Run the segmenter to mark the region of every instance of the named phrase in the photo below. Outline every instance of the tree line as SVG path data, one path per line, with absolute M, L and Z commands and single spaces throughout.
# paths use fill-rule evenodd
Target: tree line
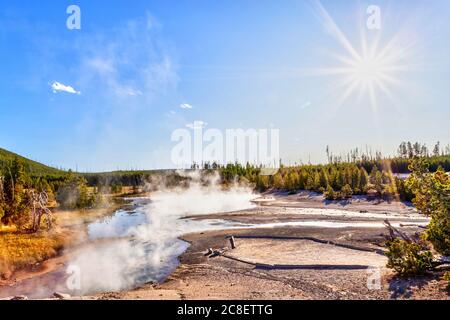
M 327 199 L 332 200 L 345 199 L 355 195 L 370 195 L 374 197 L 395 198 L 405 201 L 413 200 L 413 194 L 406 182 L 405 178 L 398 174 L 407 174 L 411 173 L 409 165 L 412 158 L 427 158 L 428 169 L 433 173 L 440 168 L 445 171 L 450 171 L 450 147 L 442 149 L 438 141 L 430 155 L 425 144 L 406 142 L 402 142 L 399 147 L 399 153 L 397 157 L 383 157 L 380 152 L 362 152 L 357 148 L 351 151 L 345 156 L 334 156 L 329 147 L 326 148 L 328 163 L 320 165 L 299 165 L 287 167 L 282 165 L 276 174 L 272 175 L 260 174 L 263 168 L 248 164 L 244 166 L 237 163 L 224 166 L 208 163 L 203 165 L 204 170 L 216 169 L 220 171 L 223 181 L 227 183 L 238 180 L 253 183 L 258 191 L 264 191 L 272 189 L 294 192 L 301 190 L 308 190 L 324 194 Z
M 282 165 L 276 173 L 266 174 L 263 167 L 249 164 L 242 165 L 238 163 L 223 165 L 215 163 L 195 164 L 192 169 L 205 173 L 218 172 L 224 185 L 231 184 L 236 182 L 253 185 L 259 192 L 273 189 L 294 192 L 301 190 L 309 190 L 324 194 L 326 199 L 333 200 L 349 198 L 354 195 L 369 195 L 377 197 L 395 198 L 410 202 L 414 196 L 412 190 L 403 177 L 396 176 L 400 173 L 410 173 L 409 157 L 426 159 L 429 171 L 434 173 L 440 168 L 444 171 L 450 171 L 450 151 L 448 147 L 442 148 L 438 142 L 430 153 L 424 144 L 404 142 L 399 145 L 397 157 L 382 157 L 381 152 L 361 152 L 356 148 L 345 156 L 334 156 L 329 147 L 326 149 L 328 164 L 314 165 L 309 164 L 286 167 Z M 51 205 L 66 209 L 81 209 L 97 207 L 105 204 L 105 194 L 120 194 L 125 186 L 132 187 L 134 192 L 138 192 L 144 185 L 149 191 L 162 186 L 169 187 L 187 185 L 188 178 L 174 170 L 146 171 L 121 171 L 106 173 L 79 173 L 54 169 L 47 171 L 45 166 L 34 168 L 24 158 L 7 154 L 9 158 L 3 157 L 0 166 L 0 223 L 5 224 L 14 224 L 22 227 L 26 226 L 30 213 L 30 191 L 45 192 Z

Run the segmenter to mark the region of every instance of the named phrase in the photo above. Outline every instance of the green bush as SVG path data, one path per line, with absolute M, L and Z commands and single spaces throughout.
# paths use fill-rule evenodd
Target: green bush
M 342 186 L 341 193 L 343 198 L 346 199 L 351 198 L 351 197 L 353 193 L 353 191 L 350 185 L 348 184 L 346 184 L 343 188 Z
M 438 252 L 446 256 L 450 256 L 450 217 L 448 216 L 438 218 L 435 214 L 432 218 L 429 225 L 424 237 L 426 241 L 430 241 L 433 245 L 434 249 Z
M 419 243 L 408 242 L 397 238 L 398 239 L 391 240 L 386 243 L 388 250 L 386 254 L 388 258 L 388 262 L 387 267 L 395 270 L 398 274 L 403 276 L 414 275 L 420 275 L 433 268 L 433 263 L 432 265 L 433 258 L 432 253 L 428 250 L 423 250 L 423 246 Z
M 428 163 L 421 158 L 412 162 L 410 166 L 412 173 L 407 182 L 408 187 L 413 191 L 415 197 L 413 202 L 417 209 L 421 211 L 422 213 L 431 217 L 431 221 L 425 234 L 425 239 L 433 244 L 434 249 L 443 255 L 450 255 L 450 177 L 441 167 L 434 173 L 430 173 L 428 167 Z
M 336 196 L 336 195 L 333 189 L 329 184 L 325 193 L 325 196 L 326 200 L 334 200 Z

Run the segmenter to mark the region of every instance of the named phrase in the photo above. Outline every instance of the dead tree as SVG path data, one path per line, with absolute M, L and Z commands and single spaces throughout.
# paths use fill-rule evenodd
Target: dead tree
M 31 226 L 32 231 L 37 232 L 40 228 L 42 216 L 46 216 L 47 226 L 49 230 L 52 226 L 52 222 L 53 218 L 52 212 L 47 208 L 49 198 L 45 191 L 38 193 L 31 191 L 30 194 L 30 198 L 32 209 L 32 228 Z
M 389 238 L 392 240 L 396 238 L 396 235 L 394 234 L 398 234 L 404 241 L 411 243 L 416 242 L 416 241 L 407 235 L 391 225 L 389 221 L 387 219 L 383 221 L 385 226 L 388 229 L 389 233 Z

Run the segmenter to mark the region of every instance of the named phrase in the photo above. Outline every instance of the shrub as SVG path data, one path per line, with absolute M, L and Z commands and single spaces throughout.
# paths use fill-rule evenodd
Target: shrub
M 448 216 L 437 217 L 437 215 L 434 215 L 431 220 L 427 230 L 424 237 L 426 241 L 430 241 L 433 245 L 434 249 L 438 252 L 446 256 L 450 256 L 450 217 Z
M 420 275 L 433 268 L 432 262 L 433 258 L 432 253 L 428 250 L 423 250 L 423 246 L 419 243 L 408 242 L 397 238 L 389 241 L 387 243 L 388 252 L 386 254 L 388 258 L 388 262 L 387 267 L 395 270 L 400 276 L 416 275 Z
M 450 255 L 450 178 L 441 167 L 434 173 L 429 173 L 428 164 L 422 160 L 416 160 L 411 163 L 410 168 L 413 173 L 408 179 L 407 184 L 413 192 L 415 197 L 413 201 L 414 205 L 425 215 L 431 216 L 431 221 L 425 234 L 425 239 L 433 244 L 434 249 L 438 252 L 444 255 Z
M 450 271 L 447 271 L 444 275 L 444 280 L 448 281 L 450 285 Z
M 351 197 L 353 193 L 353 191 L 350 185 L 348 184 L 347 184 L 341 189 L 342 197 L 345 199 L 351 198 Z
M 328 184 L 327 189 L 325 193 L 325 198 L 328 200 L 334 200 L 336 196 L 333 188 L 329 185 Z

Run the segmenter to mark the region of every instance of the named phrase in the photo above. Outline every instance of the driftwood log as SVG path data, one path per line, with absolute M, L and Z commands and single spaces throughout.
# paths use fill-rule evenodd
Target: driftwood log
M 205 255 L 206 256 L 209 258 L 212 258 L 223 255 L 223 254 L 229 250 L 228 248 L 216 249 L 212 249 L 210 247 Z

